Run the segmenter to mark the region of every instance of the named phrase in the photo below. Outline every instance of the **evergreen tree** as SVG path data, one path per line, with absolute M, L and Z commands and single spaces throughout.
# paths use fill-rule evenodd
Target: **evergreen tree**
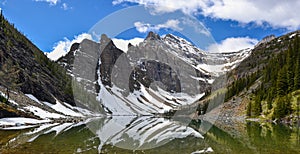
M 247 106 L 246 113 L 247 116 L 250 117 L 251 117 L 252 108 L 252 104 L 251 101 L 250 101 Z
M 267 99 L 266 97 L 267 105 L 267 106 L 269 110 L 272 109 L 273 93 L 273 91 L 274 91 L 272 87 L 271 89 L 267 94 Z
M 274 118 L 283 118 L 286 114 L 286 108 L 285 106 L 286 102 L 285 97 L 278 97 L 275 102 L 274 113 Z
M 253 116 L 259 116 L 262 111 L 261 100 L 260 96 L 258 96 L 260 95 L 256 96 L 254 102 L 252 110 L 253 112 Z
M 290 115 L 292 112 L 291 100 L 291 96 L 285 96 L 285 115 Z
M 300 49 L 299 40 L 300 42 L 299 38 L 298 33 L 295 37 L 294 42 L 293 46 L 294 44 L 293 48 L 294 46 L 294 52 L 295 54 L 299 55 L 299 47 Z
M 287 70 L 286 67 L 283 67 L 278 73 L 277 83 L 276 84 L 277 92 L 277 96 L 283 96 L 287 94 L 288 86 L 287 82 L 287 78 L 286 74 Z
M 276 101 L 275 102 L 276 105 L 274 109 L 274 117 L 277 118 L 282 118 L 286 116 L 287 115 L 291 114 L 292 110 L 291 108 L 291 104 L 290 97 L 286 96 L 282 96 L 284 97 L 278 97 Z
M 299 43 L 298 43 L 299 41 L 298 34 L 295 39 L 295 43 L 294 44 L 295 48 L 293 49 L 296 51 L 294 51 L 296 59 L 296 64 L 294 74 L 295 74 L 294 79 L 294 90 L 296 90 L 300 89 L 300 56 Z
M 299 67 L 300 63 L 299 61 L 298 61 L 295 68 L 295 72 L 294 83 L 294 90 L 296 90 L 300 89 L 300 65 Z
M 291 92 L 294 88 L 293 89 L 294 85 L 294 72 L 293 57 L 293 51 L 291 46 L 289 46 L 289 48 L 287 52 L 287 56 L 286 60 L 287 64 L 286 63 L 287 67 L 287 78 L 288 92 Z

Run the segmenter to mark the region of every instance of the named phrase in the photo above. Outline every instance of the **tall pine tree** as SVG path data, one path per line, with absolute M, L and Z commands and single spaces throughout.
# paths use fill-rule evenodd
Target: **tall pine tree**
M 275 101 L 274 113 L 273 114 L 274 118 L 283 118 L 286 114 L 287 112 L 286 107 L 287 101 L 285 97 L 278 97 Z
M 288 68 L 284 67 L 278 72 L 277 84 L 276 82 L 277 93 L 277 97 L 278 96 L 280 97 L 286 95 L 287 93 L 288 88 L 287 77 L 286 72 L 287 74 L 287 69 Z
M 293 91 L 294 87 L 293 89 L 294 85 L 294 67 L 293 58 L 294 54 L 292 53 L 294 53 L 292 48 L 290 44 L 288 51 L 287 52 L 286 60 L 287 72 L 287 78 L 288 92 L 289 92 Z
M 260 95 L 259 95 L 255 97 L 254 103 L 252 109 L 254 117 L 255 116 L 259 116 L 262 111 L 261 100 Z
M 297 70 L 295 70 L 294 85 L 294 90 L 296 90 L 300 89 L 300 62 L 298 61 L 295 68 Z
M 294 90 L 296 90 L 300 89 L 300 56 L 299 37 L 297 34 L 295 39 L 294 46 L 294 51 L 296 60 L 296 64 L 294 74 L 295 74 L 294 79 Z

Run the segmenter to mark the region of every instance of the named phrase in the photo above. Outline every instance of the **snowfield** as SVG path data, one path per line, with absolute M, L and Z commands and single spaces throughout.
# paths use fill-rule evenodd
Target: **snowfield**
M 25 94 L 25 96 L 26 96 L 33 101 L 30 105 L 25 106 L 21 106 L 13 100 L 10 99 L 9 102 L 13 103 L 14 105 L 18 106 L 18 110 L 25 112 L 30 112 L 41 119 L 41 120 L 30 118 L 22 118 L 24 117 L 16 118 L 15 117 L 9 118 L 1 118 L 0 121 L 0 129 L 9 130 L 24 129 L 28 128 L 35 127 L 41 124 L 48 124 L 52 122 L 56 119 L 82 118 L 92 116 L 99 116 L 99 114 L 95 114 L 89 110 L 78 107 L 72 107 L 71 105 L 57 101 L 56 104 L 51 104 L 47 102 L 44 102 L 40 101 L 34 96 L 30 94 Z M 0 95 L 4 95 L 1 91 Z

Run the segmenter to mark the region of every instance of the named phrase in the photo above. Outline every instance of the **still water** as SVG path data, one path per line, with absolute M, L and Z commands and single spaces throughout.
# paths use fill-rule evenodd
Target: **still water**
M 169 154 L 214 153 L 228 153 L 232 154 L 249 153 L 300 153 L 300 134 L 298 127 L 267 123 L 252 123 L 238 124 L 218 127 L 206 122 L 198 120 L 193 120 L 186 125 L 182 120 L 174 120 L 161 118 L 145 117 L 111 117 L 109 118 L 101 117 L 88 120 L 84 122 L 78 123 L 49 124 L 23 130 L 0 130 L 0 153 L 60 153 L 64 154 L 73 153 L 113 153 L 122 154 L 131 153 Z

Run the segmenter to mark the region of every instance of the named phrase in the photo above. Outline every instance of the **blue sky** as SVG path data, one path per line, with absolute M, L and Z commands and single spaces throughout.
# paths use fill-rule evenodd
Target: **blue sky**
M 258 1 L 243 0 L 239 1 L 223 0 L 189 0 L 188 3 L 184 0 L 178 0 L 176 2 L 172 0 L 111 0 L 0 0 L 0 6 L 6 18 L 12 23 L 34 43 L 43 51 L 50 52 L 59 44 L 64 43 L 69 46 L 73 39 L 78 40 L 78 35 L 88 32 L 93 25 L 110 14 L 119 10 L 140 4 L 144 7 L 149 8 L 149 12 L 156 14 L 161 14 L 170 13 L 178 11 L 194 17 L 202 23 L 209 31 L 221 50 L 230 50 L 231 45 L 236 43 L 239 49 L 254 44 L 259 40 L 268 35 L 273 34 L 279 36 L 291 31 L 298 30 L 300 24 L 299 13 L 300 2 L 296 0 L 284 1 L 276 1 L 272 0 Z M 148 30 L 152 30 L 158 27 L 169 28 L 163 26 L 169 26 L 176 25 L 176 20 L 171 24 L 157 24 L 160 26 L 151 25 L 149 26 L 147 22 L 139 21 L 142 25 L 147 30 L 142 32 L 137 28 L 118 36 L 126 40 L 135 37 L 144 37 Z M 123 18 L 119 22 L 125 22 L 129 19 Z M 111 25 L 111 28 L 118 25 Z

